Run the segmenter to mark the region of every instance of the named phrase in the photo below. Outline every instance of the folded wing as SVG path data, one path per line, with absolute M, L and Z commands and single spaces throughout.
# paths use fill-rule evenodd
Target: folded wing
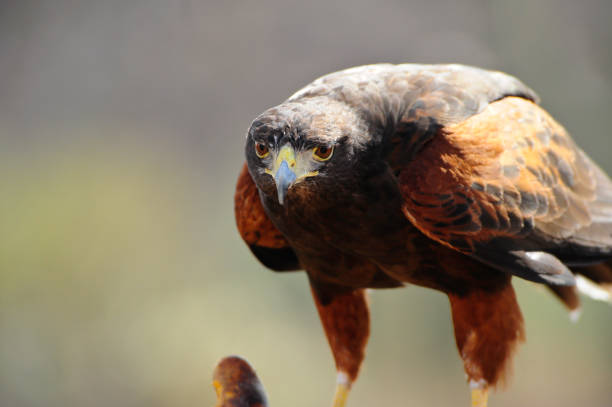
M 400 186 L 404 200 L 404 212 L 414 225 L 432 239 L 476 258 L 494 267 L 530 280 L 552 284 L 571 285 L 575 281 L 567 266 L 590 264 L 612 257 L 612 182 L 573 142 L 564 129 L 541 108 L 531 101 L 517 97 L 507 97 L 489 104 L 485 109 L 461 122 L 444 127 L 399 173 Z
M 269 219 L 262 205 L 257 188 L 248 171 L 246 164 L 244 164 L 237 182 L 234 203 L 236 223 L 241 236 L 252 252 L 264 266 L 277 271 L 288 271 L 297 270 L 301 268 L 295 253 L 285 238 Z

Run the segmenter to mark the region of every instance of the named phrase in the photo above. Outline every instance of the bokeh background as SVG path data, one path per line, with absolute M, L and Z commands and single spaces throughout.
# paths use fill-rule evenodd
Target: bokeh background
M 227 354 L 241 354 L 254 364 L 266 386 L 272 406 L 318 407 L 330 404 L 336 374 L 303 273 L 273 274 L 259 265 L 239 239 L 233 220 L 233 187 L 242 162 L 244 133 L 253 117 L 318 76 L 344 67 L 375 62 L 459 62 L 508 71 L 537 90 L 546 108 L 568 128 L 580 145 L 608 171 L 612 173 L 612 24 L 612 1 L 503 0 L 257 1 L 93 1 L 4 1 L 0 5 L 0 406 L 213 406 L 215 396 L 209 380 L 216 361 Z M 462 367 L 455 348 L 446 297 L 418 287 L 372 293 L 373 331 L 365 366 L 350 398 L 350 406 L 470 405 Z M 572 325 L 561 305 L 545 291 L 522 281 L 515 282 L 526 320 L 528 343 L 520 349 L 510 390 L 493 394 L 491 406 L 612 406 L 612 306 L 585 300 L 582 320 Z

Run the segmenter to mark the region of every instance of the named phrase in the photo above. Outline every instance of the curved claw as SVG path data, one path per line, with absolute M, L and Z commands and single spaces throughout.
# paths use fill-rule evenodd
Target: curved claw
M 230 356 L 223 359 L 218 363 L 213 375 L 213 385 L 216 391 L 217 397 L 217 402 L 216 407 L 268 407 L 267 400 L 264 389 L 256 374 L 249 364 L 242 358 L 235 356 Z

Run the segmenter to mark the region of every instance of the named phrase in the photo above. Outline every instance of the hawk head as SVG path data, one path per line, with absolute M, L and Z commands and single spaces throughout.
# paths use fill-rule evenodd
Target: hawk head
M 344 104 L 327 98 L 310 98 L 294 102 L 287 102 L 267 110 L 254 120 L 248 132 L 245 152 L 249 171 L 260 191 L 270 197 L 274 196 L 280 205 L 285 205 L 288 198 L 298 190 L 314 193 L 330 192 L 336 186 L 355 177 L 357 171 L 362 172 L 363 162 L 357 167 L 358 156 L 367 150 L 369 132 L 364 122 L 354 111 Z

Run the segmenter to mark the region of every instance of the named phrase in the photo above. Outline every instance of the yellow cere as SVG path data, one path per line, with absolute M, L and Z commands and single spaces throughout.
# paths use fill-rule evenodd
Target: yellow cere
M 284 145 L 280 150 L 277 155 L 272 169 L 264 169 L 265 173 L 274 177 L 281 165 L 283 161 L 285 161 L 290 170 L 296 175 L 296 181 L 310 177 L 316 176 L 320 173 L 315 170 L 311 169 L 312 164 L 311 160 L 312 154 L 311 152 L 303 152 L 296 158 L 295 150 L 289 145 Z
M 275 169 L 279 168 L 282 161 L 286 161 L 289 168 L 294 168 L 296 164 L 295 155 L 293 148 L 288 145 L 284 145 L 280 150 L 276 159 L 275 165 Z

